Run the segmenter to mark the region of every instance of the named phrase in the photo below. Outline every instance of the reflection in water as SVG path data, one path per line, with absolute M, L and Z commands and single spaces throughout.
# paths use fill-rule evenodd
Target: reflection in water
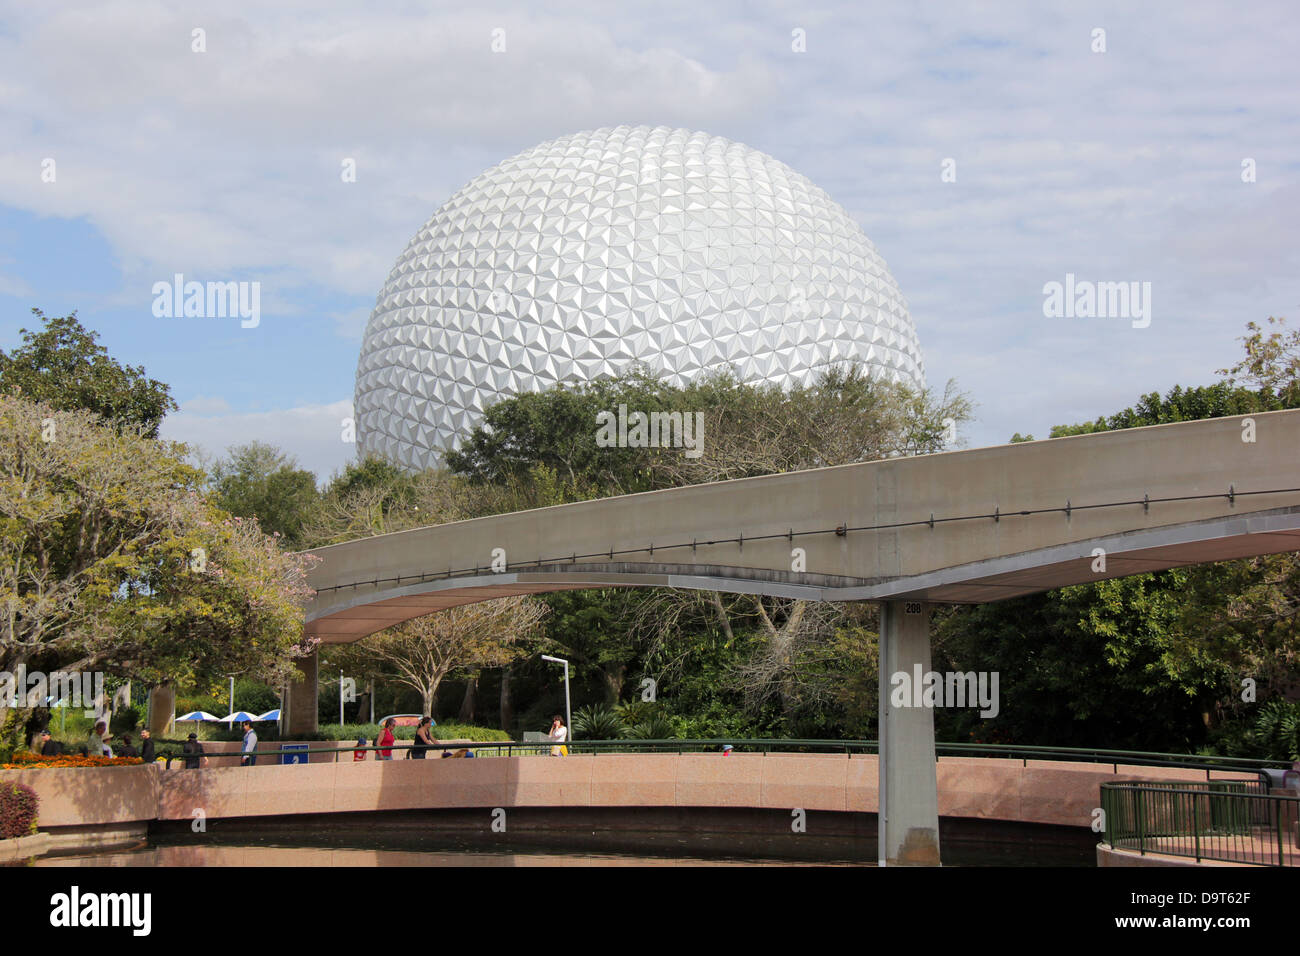
M 730 866 L 773 865 L 828 865 L 822 862 L 763 859 L 731 859 L 692 857 L 651 857 L 615 854 L 583 853 L 523 853 L 478 851 L 438 852 L 362 849 L 264 846 L 158 846 L 90 854 L 44 857 L 34 861 L 37 866 L 92 866 L 281 867 L 366 867 L 389 866 L 447 867 L 456 866 L 662 866 L 685 865 Z
M 388 813 L 381 818 L 365 813 L 209 821 L 209 831 L 195 835 L 188 822 L 158 822 L 151 826 L 148 842 L 96 852 L 71 852 L 37 859 L 36 866 L 124 866 L 213 867 L 541 866 L 790 865 L 874 866 L 876 861 L 875 819 L 859 814 L 809 814 L 807 831 L 793 832 L 783 814 L 752 810 L 642 808 L 633 815 L 587 808 L 513 810 L 510 833 L 491 833 L 482 811 Z M 1095 837 L 1088 829 L 943 819 L 939 836 L 945 866 L 1095 866 Z

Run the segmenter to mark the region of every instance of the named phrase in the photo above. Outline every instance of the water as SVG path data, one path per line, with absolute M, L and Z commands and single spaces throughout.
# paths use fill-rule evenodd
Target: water
M 589 808 L 583 811 L 511 812 L 512 833 L 494 833 L 482 824 L 481 813 L 468 820 L 464 812 L 451 819 L 428 813 L 346 814 L 288 819 L 209 821 L 209 832 L 195 835 L 187 822 L 154 825 L 146 842 L 95 852 L 74 852 L 37 858 L 35 866 L 251 867 L 258 866 L 656 866 L 679 865 L 738 866 L 874 866 L 876 862 L 875 820 L 870 815 L 808 815 L 807 832 L 791 833 L 786 815 L 780 816 L 781 829 L 774 829 L 770 814 L 756 826 L 753 813 L 738 819 L 724 811 L 682 811 L 637 815 L 643 827 L 629 826 L 629 814 L 601 814 Z M 941 825 L 941 852 L 946 866 L 1095 866 L 1095 836 L 1085 829 L 945 819 Z

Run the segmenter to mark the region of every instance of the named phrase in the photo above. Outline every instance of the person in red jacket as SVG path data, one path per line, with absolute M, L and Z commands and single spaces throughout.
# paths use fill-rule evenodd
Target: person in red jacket
M 395 725 L 394 718 L 389 718 L 384 724 L 376 745 L 381 748 L 390 748 L 396 739 L 392 729 Z M 377 759 L 382 760 L 392 760 L 392 749 L 380 749 L 377 753 Z

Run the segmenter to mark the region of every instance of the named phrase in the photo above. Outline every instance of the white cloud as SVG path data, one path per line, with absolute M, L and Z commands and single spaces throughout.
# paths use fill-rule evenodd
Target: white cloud
M 712 127 L 724 116 L 759 115 L 771 90 L 765 71 L 748 60 L 730 69 L 713 69 L 668 47 L 648 46 L 639 36 L 616 40 L 608 27 L 581 9 L 540 18 L 522 5 L 512 12 L 365 10 L 342 4 L 198 4 L 183 11 L 165 4 L 110 2 L 81 8 L 11 8 L 9 33 L 0 32 L 0 60 L 8 74 L 0 97 L 0 193 L 0 202 L 42 214 L 87 217 L 106 235 L 139 286 L 174 271 L 223 277 L 235 270 L 286 270 L 285 284 L 321 285 L 352 294 L 377 291 L 402 245 L 442 200 L 488 165 L 541 140 L 592 126 L 645 122 Z M 34 156 L 57 160 L 58 181 L 43 185 Z M 344 158 L 357 160 L 357 182 L 345 184 L 339 175 Z M 206 53 L 190 52 L 193 27 L 206 28 Z M 506 29 L 506 53 L 491 51 L 492 29 Z
M 180 403 L 180 412 L 187 415 L 200 416 L 211 416 L 229 412 L 232 408 L 224 398 L 216 397 L 197 396 Z
M 1300 43 L 1300 24 L 1286 3 L 1262 3 L 1246 14 L 1169 0 L 1137 6 L 986 3 L 811 6 L 787 11 L 752 3 L 720 9 L 693 3 L 573 4 L 544 16 L 527 4 L 428 13 L 408 5 L 360 10 L 340 0 L 171 4 L 112 1 L 91 6 L 4 4 L 0 62 L 0 201 L 38 214 L 87 218 L 104 234 L 143 303 L 151 282 L 179 270 L 202 280 L 245 269 L 249 278 L 274 277 L 287 315 L 301 292 L 373 297 L 404 244 L 442 201 L 481 170 L 551 137 L 619 122 L 682 125 L 741 140 L 792 165 L 843 204 L 878 246 L 912 305 L 932 383 L 954 376 L 982 405 L 974 443 L 1117 411 L 1151 388 L 1203 383 L 1234 357 L 1245 321 L 1295 312 L 1300 300 L 1295 222 L 1300 219 L 1293 51 Z M 1150 329 L 1124 332 L 1042 319 L 1041 285 L 1066 273 L 1154 282 L 1156 314 Z M 320 308 L 342 338 L 359 337 L 368 308 Z M 239 441 L 241 428 L 275 429 L 235 415 L 203 419 Z M 39 158 L 58 158 L 58 183 L 39 183 Z M 1089 52 L 1092 27 L 1107 28 L 1108 53 Z M 209 52 L 190 53 L 190 30 L 205 27 Z M 807 29 L 808 53 L 790 51 L 790 29 Z M 1258 161 L 1258 183 L 1239 181 L 1243 157 Z M 941 183 L 939 161 L 956 158 L 958 182 Z M 491 29 L 505 28 L 507 53 L 491 53 Z M 344 157 L 357 160 L 357 182 L 339 179 Z
M 184 442 L 207 460 L 223 457 L 231 446 L 258 441 L 276 446 L 296 459 L 299 467 L 313 471 L 321 483 L 355 457 L 355 445 L 342 440 L 343 420 L 352 417 L 352 403 L 350 399 L 323 405 L 308 405 L 272 411 L 219 414 L 201 414 L 190 409 L 193 402 L 187 402 L 184 409 L 165 418 L 161 431 L 163 439 Z M 198 400 L 200 406 L 218 404 L 220 400 Z

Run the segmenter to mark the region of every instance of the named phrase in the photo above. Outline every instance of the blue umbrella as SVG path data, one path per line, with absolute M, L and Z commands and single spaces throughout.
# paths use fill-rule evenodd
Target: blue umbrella
M 174 719 L 178 721 L 196 721 L 194 722 L 207 721 L 216 722 L 221 719 L 207 712 L 201 711 L 194 711 Z
M 261 719 L 256 715 L 243 711 L 238 711 L 221 718 L 221 722 L 228 722 L 233 723 L 237 722 L 241 723 L 245 721 L 256 721 Z
M 255 719 L 259 721 L 279 721 L 281 716 L 281 711 L 278 709 L 274 709 L 263 714 L 256 718 Z

